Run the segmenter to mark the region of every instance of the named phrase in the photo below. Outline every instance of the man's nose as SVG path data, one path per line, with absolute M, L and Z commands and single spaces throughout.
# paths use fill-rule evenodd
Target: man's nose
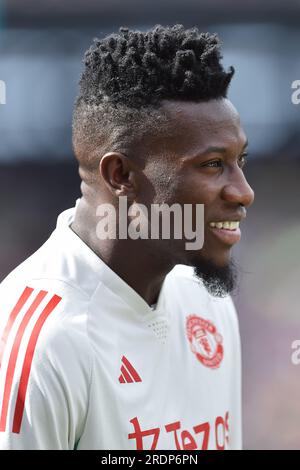
M 248 207 L 253 203 L 254 199 L 254 192 L 251 187 L 247 181 L 243 172 L 240 168 L 236 168 L 238 169 L 232 171 L 230 175 L 228 175 L 228 180 L 224 186 L 222 192 L 222 198 L 229 202 L 240 204 L 246 207 Z

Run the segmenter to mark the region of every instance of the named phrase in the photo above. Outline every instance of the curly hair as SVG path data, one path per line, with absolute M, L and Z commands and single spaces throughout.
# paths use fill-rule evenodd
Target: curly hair
M 191 101 L 204 101 L 226 97 L 229 84 L 234 73 L 233 66 L 226 72 L 221 64 L 220 42 L 217 34 L 200 33 L 197 28 L 185 29 L 183 25 L 177 24 L 172 27 L 157 25 L 148 32 L 132 31 L 122 26 L 117 34 L 112 34 L 102 39 L 95 39 L 92 45 L 85 54 L 84 61 L 85 67 L 80 80 L 80 91 L 76 101 L 73 119 L 73 144 L 76 155 L 81 164 L 87 167 L 93 166 L 93 159 L 87 157 L 96 145 L 102 145 L 102 150 L 114 150 L 129 146 L 135 137 L 142 135 L 146 132 L 157 131 L 166 121 L 166 117 L 159 111 L 160 103 L 163 99 Z M 83 149 L 85 154 L 83 159 Z

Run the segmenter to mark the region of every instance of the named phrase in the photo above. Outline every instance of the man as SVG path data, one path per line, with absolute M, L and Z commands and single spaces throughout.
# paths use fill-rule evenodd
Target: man
M 247 141 L 237 112 L 226 96 L 233 70 L 226 72 L 220 63 L 219 41 L 216 35 L 200 34 L 196 28 L 185 30 L 181 24 L 170 27 L 157 26 L 145 34 L 124 29 L 101 40 L 97 39 L 85 55 L 85 65 L 80 84 L 80 93 L 75 106 L 73 128 L 73 143 L 82 182 L 82 196 L 75 207 L 60 215 L 56 229 L 44 245 L 4 280 L 1 286 L 1 389 L 0 443 L 4 449 L 239 449 L 241 445 L 240 400 L 240 351 L 238 327 L 235 310 L 229 294 L 234 289 L 236 276 L 231 258 L 231 248 L 240 238 L 239 224 L 253 200 L 253 193 L 243 174 Z M 203 249 L 186 250 L 186 238 L 100 237 L 98 229 L 100 205 L 109 204 L 118 214 L 120 197 L 126 197 L 130 208 L 142 203 L 148 209 L 154 204 L 205 205 Z

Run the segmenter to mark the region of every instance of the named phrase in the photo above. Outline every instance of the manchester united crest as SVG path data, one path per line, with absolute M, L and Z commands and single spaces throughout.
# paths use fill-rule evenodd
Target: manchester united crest
M 205 366 L 214 369 L 219 367 L 222 361 L 224 353 L 223 345 L 222 344 L 223 340 L 222 336 L 218 333 L 214 324 L 210 321 L 202 318 L 196 315 L 189 315 L 186 320 L 186 330 L 191 349 L 201 363 Z

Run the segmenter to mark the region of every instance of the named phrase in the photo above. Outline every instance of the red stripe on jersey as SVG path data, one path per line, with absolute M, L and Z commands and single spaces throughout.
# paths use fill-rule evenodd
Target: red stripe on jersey
M 121 371 L 127 383 L 132 383 L 133 381 L 133 379 L 123 365 L 122 364 Z
M 35 349 L 38 339 L 40 333 L 43 326 L 45 322 L 48 317 L 56 307 L 61 300 L 61 297 L 54 295 L 42 312 L 37 321 L 34 327 L 29 340 L 22 369 L 18 392 L 14 416 L 12 433 L 19 433 L 20 431 L 21 425 L 24 409 L 26 393 L 30 374 L 31 367 Z
M 33 291 L 33 288 L 26 287 L 22 294 L 17 303 L 11 312 L 4 330 L 2 336 L 0 344 L 0 368 L 1 366 L 4 351 L 6 344 L 7 339 L 17 317 L 23 307 Z
M 48 293 L 45 291 L 40 291 L 30 307 L 24 316 L 19 326 L 11 351 L 7 369 L 5 383 L 2 406 L 0 421 L 0 432 L 5 431 L 9 401 L 11 392 L 13 378 L 18 355 L 22 338 L 25 330 L 32 316 L 44 298 Z
M 141 382 L 142 380 L 138 373 L 137 372 L 132 365 L 124 355 L 122 358 L 122 361 L 125 365 L 132 376 L 136 382 Z

